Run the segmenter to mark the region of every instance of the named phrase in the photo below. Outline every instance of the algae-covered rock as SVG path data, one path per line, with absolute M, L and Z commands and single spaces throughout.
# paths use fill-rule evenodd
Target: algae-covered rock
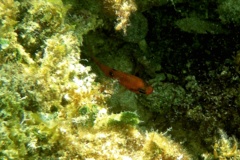
M 173 107 L 173 108 L 176 107 L 184 106 L 186 95 L 186 93 L 184 89 L 180 86 L 175 85 L 170 83 L 166 83 L 158 82 L 157 85 L 154 85 L 154 93 L 147 97 L 142 97 L 144 98 L 139 99 L 142 104 L 143 105 L 149 108 L 153 111 L 158 112 L 166 112 Z
M 125 111 L 113 114 L 108 112 L 108 107 L 106 102 L 109 95 L 103 92 L 100 83 L 95 81 L 96 75 L 90 72 L 91 68 L 80 63 L 81 52 L 80 47 L 82 45 L 83 35 L 100 26 L 102 21 L 94 14 L 89 11 L 82 10 L 75 15 L 71 15 L 75 12 L 69 12 L 69 5 L 64 5 L 60 0 L 42 1 L 33 0 L 20 2 L 8 0 L 9 1 L 0 1 L 1 30 L 0 35 L 0 76 L 0 86 L 1 90 L 0 95 L 0 131 L 1 135 L 0 140 L 0 159 L 119 159 L 144 159 L 165 158 L 174 159 L 178 158 L 185 159 L 190 159 L 190 155 L 177 143 L 173 142 L 162 134 L 154 132 L 148 133 L 141 133 L 138 125 L 140 122 L 139 115 L 133 111 Z M 71 20 L 77 19 L 78 16 L 82 23 L 71 22 Z
M 0 159 L 131 159 L 177 159 L 181 160 L 196 159 L 201 156 L 205 159 L 231 159 L 238 158 L 239 152 L 237 142 L 239 135 L 239 106 L 240 102 L 239 93 L 239 46 L 238 29 L 239 25 L 237 15 L 238 11 L 237 2 L 229 1 L 197 1 L 175 0 L 171 1 L 163 0 L 145 0 L 141 1 L 125 0 L 110 0 L 94 1 L 75 0 L 71 1 L 51 0 L 23 0 L 19 1 L 3 0 L 0 3 L 0 133 Z M 123 78 L 127 73 L 139 77 L 147 84 L 154 88 L 154 92 L 148 95 L 135 93 L 119 85 L 117 78 L 106 77 L 91 59 L 94 55 L 102 64 L 120 71 Z M 235 135 L 232 139 L 226 136 Z
M 127 30 L 124 36 L 123 37 L 124 40 L 128 42 L 137 43 L 144 39 L 147 33 L 148 29 L 148 25 L 147 20 L 142 14 L 138 13 L 135 13 L 130 16 L 130 20 L 131 24 L 126 28 Z

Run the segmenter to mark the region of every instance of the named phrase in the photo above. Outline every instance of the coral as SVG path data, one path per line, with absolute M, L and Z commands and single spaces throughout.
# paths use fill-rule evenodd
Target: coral
M 120 31 L 118 30 L 123 30 L 124 34 L 126 34 L 127 28 L 127 27 L 129 24 L 129 19 L 131 14 L 137 10 L 137 8 L 134 1 L 132 0 L 104 0 L 104 6 L 106 6 L 107 9 L 109 9 L 109 12 L 113 14 L 117 17 L 117 23 L 115 27 L 115 30 Z M 107 7 L 107 6 L 111 6 L 109 7 Z
M 219 133 L 221 137 L 214 145 L 214 156 L 215 158 L 224 159 L 228 158 L 233 159 L 239 159 L 240 157 L 240 151 L 238 149 L 238 143 L 235 137 L 231 138 L 228 138 L 225 133 L 221 130 L 220 129 Z
M 226 133 L 223 130 L 219 129 L 219 135 L 218 139 L 217 137 L 213 146 L 213 152 L 212 154 L 206 153 L 208 154 L 203 154 L 202 157 L 207 160 L 208 159 L 223 159 L 223 160 L 227 159 L 232 160 L 239 159 L 240 157 L 240 151 L 238 147 L 238 143 L 235 137 L 228 137 Z

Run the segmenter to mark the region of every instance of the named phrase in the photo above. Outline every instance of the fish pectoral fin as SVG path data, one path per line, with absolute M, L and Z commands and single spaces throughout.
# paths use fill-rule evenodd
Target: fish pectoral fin
M 138 92 L 142 94 L 146 94 L 146 90 L 141 88 L 140 89 L 139 87 Z

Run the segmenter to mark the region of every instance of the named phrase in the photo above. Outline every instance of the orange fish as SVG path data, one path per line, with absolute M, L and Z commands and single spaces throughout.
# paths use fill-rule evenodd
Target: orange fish
M 145 94 L 148 95 L 152 93 L 153 92 L 153 88 L 145 83 L 142 79 L 136 76 L 127 73 L 121 72 L 123 71 L 118 71 L 105 65 L 104 65 L 98 61 L 95 57 L 92 57 L 93 60 L 99 67 L 104 73 L 105 75 L 114 79 L 117 79 L 121 85 L 125 87 L 131 91 L 137 93 Z

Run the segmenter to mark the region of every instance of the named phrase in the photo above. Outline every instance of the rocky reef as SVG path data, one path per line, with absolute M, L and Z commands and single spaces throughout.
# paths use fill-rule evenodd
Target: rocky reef
M 175 159 L 181 160 L 198 159 L 239 159 L 240 151 L 238 147 L 240 133 L 239 124 L 240 105 L 239 72 L 240 61 L 239 32 L 240 23 L 238 14 L 240 10 L 238 3 L 234 0 L 193 2 L 182 0 L 103 0 L 99 1 L 73 0 L 0 0 L 0 155 L 0 159 L 121 159 L 125 160 L 136 159 Z M 96 64 L 91 59 L 94 55 L 102 64 L 129 74 L 136 75 L 154 88 L 153 94 L 148 95 L 135 93 L 120 85 L 117 81 L 105 76 Z

